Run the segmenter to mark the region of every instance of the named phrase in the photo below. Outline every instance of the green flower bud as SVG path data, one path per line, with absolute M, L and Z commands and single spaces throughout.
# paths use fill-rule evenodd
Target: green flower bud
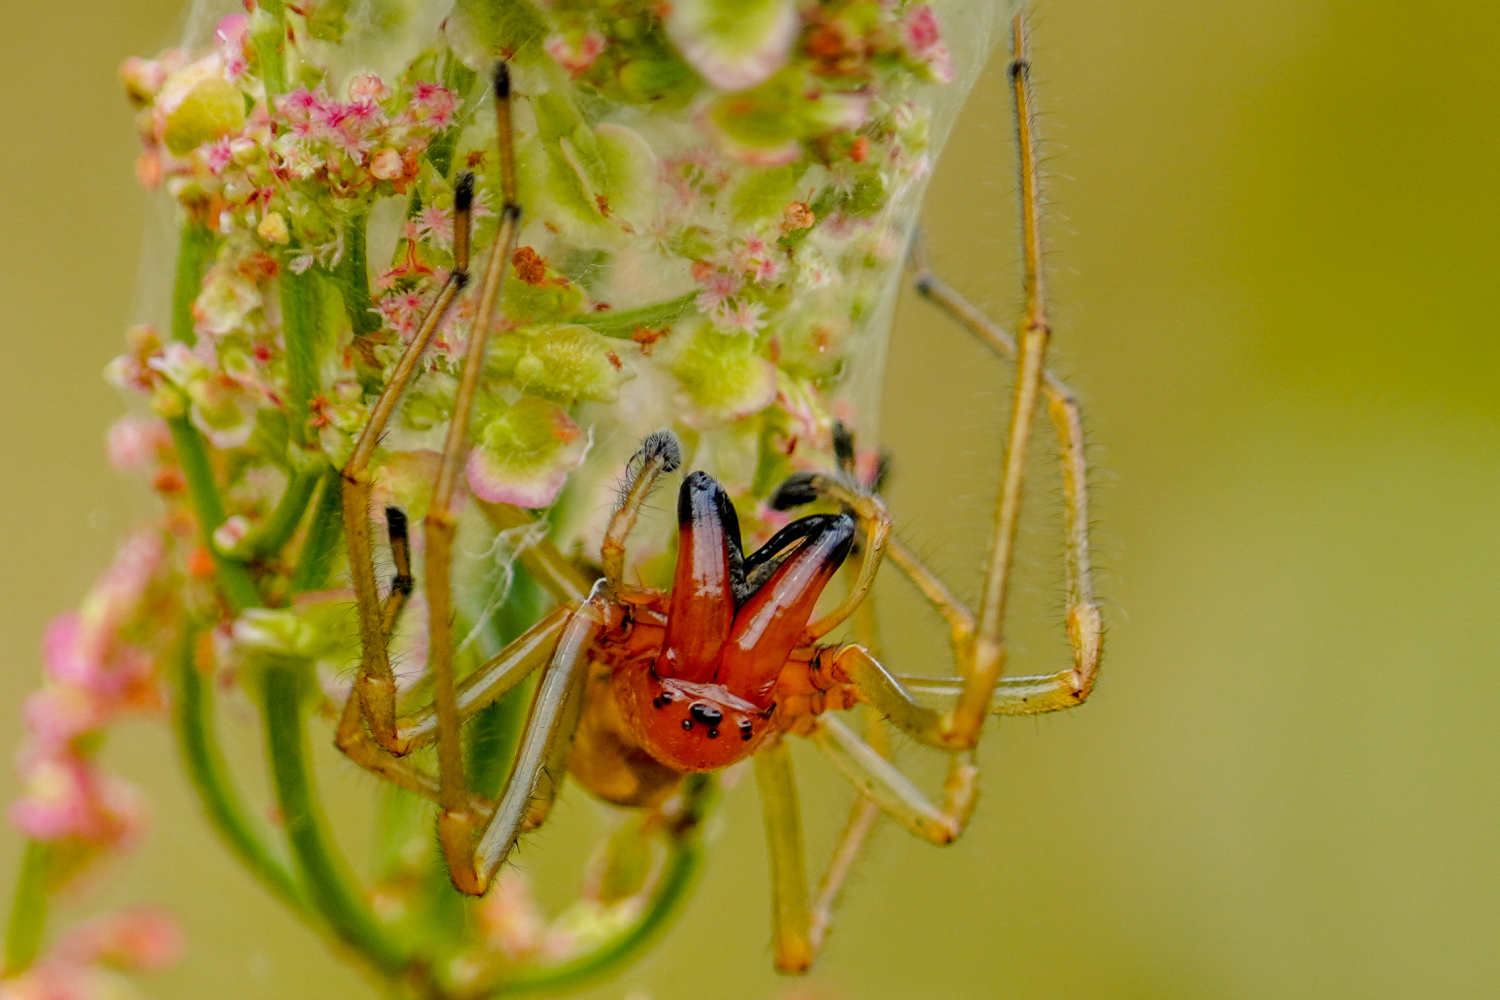
M 244 95 L 237 87 L 222 78 L 210 77 L 201 81 L 192 88 L 183 100 L 167 117 L 164 142 L 170 152 L 178 156 L 184 156 L 200 145 L 239 130 L 245 123 Z
M 776 395 L 776 367 L 758 354 L 755 338 L 747 333 L 731 334 L 720 332 L 704 323 L 675 360 L 673 370 L 695 404 L 714 416 L 736 418 L 756 413 L 772 403 Z

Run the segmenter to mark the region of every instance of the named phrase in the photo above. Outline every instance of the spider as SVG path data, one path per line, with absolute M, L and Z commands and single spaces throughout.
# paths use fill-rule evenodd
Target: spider
M 1090 695 L 1101 655 L 1102 625 L 1090 584 L 1084 463 L 1078 407 L 1067 388 L 1042 367 L 1049 332 L 1041 283 L 1038 195 L 1023 23 L 1013 23 L 1010 80 L 1018 116 L 1026 311 L 1015 341 L 929 273 L 916 249 L 917 289 L 1015 363 L 1018 372 L 999 502 L 982 603 L 977 618 L 891 534 L 891 519 L 873 487 L 854 476 L 852 440 L 836 432 L 837 469 L 793 476 L 776 491 L 771 504 L 785 510 L 819 500 L 838 510 L 795 519 L 757 550 L 744 553 L 737 516 L 722 486 L 701 470 L 684 476 L 678 493 L 679 552 L 670 592 L 626 582 L 627 541 L 649 493 L 681 464 L 680 446 L 669 431 L 649 435 L 626 469 L 621 496 L 602 543 L 596 581 L 545 540 L 522 551 L 521 562 L 559 601 L 557 608 L 461 682 L 454 682 L 450 568 L 470 412 L 487 347 L 487 332 L 519 228 L 508 68 L 498 64 L 494 89 L 504 208 L 481 290 L 430 508 L 424 519 L 432 704 L 400 718 L 387 642 L 413 586 L 406 517 L 395 507 L 385 512 L 395 575 L 382 597 L 372 557 L 370 462 L 377 443 L 445 312 L 467 281 L 473 175 L 460 178 L 455 201 L 455 267 L 376 403 L 343 473 L 344 518 L 360 623 L 361 665 L 338 725 L 336 743 L 358 765 L 438 803 L 437 836 L 454 886 L 465 894 L 484 894 L 521 833 L 544 821 L 565 773 L 602 800 L 637 809 L 659 806 L 694 772 L 716 771 L 753 757 L 771 853 L 775 962 L 784 972 L 808 969 L 826 936 L 840 884 L 878 812 L 929 842 L 947 844 L 963 832 L 977 797 L 975 748 L 986 716 L 1046 712 L 1078 705 Z M 1038 398 L 1045 397 L 1058 437 L 1065 480 L 1071 668 L 1045 676 L 1003 677 L 1002 626 L 1028 439 Z M 948 621 L 957 676 L 947 679 L 896 676 L 864 646 L 823 641 L 859 609 L 887 557 Z M 815 899 L 809 901 L 787 737 L 809 738 L 862 794 Z M 542 671 L 509 778 L 497 803 L 473 794 L 466 784 L 461 737 L 463 723 L 536 671 Z M 944 789 L 936 802 L 831 712 L 865 704 L 914 740 L 951 756 Z M 852 555 L 851 585 L 832 611 L 813 617 L 826 585 Z M 529 513 L 474 499 L 498 529 L 531 523 Z M 404 755 L 436 743 L 437 775 L 414 766 Z

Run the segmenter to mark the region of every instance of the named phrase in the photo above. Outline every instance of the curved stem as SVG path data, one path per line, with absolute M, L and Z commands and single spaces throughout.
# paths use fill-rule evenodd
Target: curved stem
M 288 419 L 291 439 L 298 444 L 307 445 L 311 442 L 310 408 L 319 388 L 317 352 L 318 315 L 320 307 L 319 276 L 310 269 L 300 275 L 285 269 L 279 278 L 282 315 L 282 332 L 286 350 Z
M 213 534 L 226 518 L 212 467 L 200 433 L 185 413 L 167 419 L 187 487 L 191 503 L 199 521 L 204 543 L 213 557 L 221 587 L 227 599 L 236 610 L 261 604 L 261 598 L 247 569 L 242 563 L 219 552 L 213 541 Z M 192 308 L 202 282 L 202 274 L 216 238 L 202 221 L 190 217 L 184 225 L 180 241 L 173 295 L 172 331 L 174 339 L 190 344 L 194 342 Z
M 679 812 L 667 818 L 666 836 L 668 855 L 662 870 L 638 916 L 587 952 L 559 963 L 527 965 L 509 969 L 471 987 L 454 989 L 456 995 L 475 999 L 561 993 L 578 989 L 611 975 L 639 957 L 656 940 L 679 911 L 696 878 L 703 859 L 702 828 L 718 801 L 718 785 L 712 773 L 690 775 L 684 784 L 683 804 Z
M 235 553 L 244 552 L 250 559 L 273 559 L 288 543 L 300 524 L 319 481 L 328 465 L 317 454 L 292 447 L 293 469 L 279 502 L 260 527 L 235 548 Z
M 215 563 L 220 587 L 229 603 L 237 611 L 249 607 L 260 606 L 263 602 L 248 569 L 243 563 L 220 552 L 213 540 L 214 531 L 226 520 L 212 468 L 200 433 L 186 415 L 167 419 L 192 504 L 199 521 L 203 540 Z
M 310 525 L 290 581 L 291 594 L 320 589 L 325 585 L 329 577 L 337 543 L 342 530 L 341 509 L 342 480 L 337 468 L 328 465 L 323 472 L 323 484 L 314 508 Z
M 394 978 L 408 972 L 409 959 L 377 919 L 330 836 L 318 800 L 308 760 L 302 696 L 303 675 L 310 665 L 298 660 L 279 658 L 270 660 L 265 667 L 263 709 L 267 748 L 277 800 L 295 866 L 310 905 L 322 916 L 337 937 L 383 975 Z
M 211 691 L 196 667 L 193 654 L 196 631 L 189 631 L 178 656 L 173 720 L 180 757 L 211 825 L 238 859 L 275 896 L 295 910 L 305 912 L 305 901 L 286 862 L 272 853 L 261 830 L 251 822 L 231 778 L 213 729 Z
M 0 973 L 5 979 L 17 976 L 32 964 L 39 952 L 47 915 L 49 899 L 49 884 L 53 859 L 52 845 L 42 841 L 28 840 L 24 850 L 21 868 L 19 872 L 5 939 L 4 966 Z
M 368 277 L 366 225 L 368 221 L 368 213 L 362 213 L 349 220 L 344 229 L 344 253 L 332 277 L 344 303 L 347 317 L 356 337 L 370 336 L 381 328 L 381 321 L 374 310 Z
M 285 10 L 283 0 L 260 0 L 260 5 L 267 18 L 267 23 L 252 33 L 252 40 L 260 63 L 259 70 L 265 88 L 268 102 L 285 90 L 285 51 L 284 46 L 286 34 Z
M 192 307 L 201 287 L 204 270 L 213 253 L 216 237 L 201 219 L 190 217 L 185 224 L 179 246 L 173 290 L 172 338 L 191 345 L 196 342 L 192 313 Z

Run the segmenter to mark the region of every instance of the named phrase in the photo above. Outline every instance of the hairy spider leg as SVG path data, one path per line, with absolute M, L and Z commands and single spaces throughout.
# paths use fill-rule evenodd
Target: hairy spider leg
M 807 918 L 807 940 L 814 957 L 819 953 L 832 927 L 844 885 L 869 838 L 876 828 L 883 811 L 879 802 L 861 792 L 852 806 L 811 902 Z M 870 591 L 852 616 L 856 638 L 864 648 L 878 649 L 879 645 L 875 608 L 875 593 Z M 864 740 L 873 752 L 887 759 L 891 756 L 888 734 L 881 715 L 872 705 L 865 707 Z M 841 423 L 834 427 L 834 446 L 840 469 L 851 482 L 858 482 L 852 438 Z M 859 563 L 849 563 L 844 567 L 850 588 L 857 585 L 860 569 Z M 879 492 L 884 474 L 884 467 L 875 474 L 873 483 L 859 483 L 873 493 Z
M 947 621 L 960 678 L 899 678 L 889 673 L 868 650 L 857 645 L 816 650 L 808 668 L 816 683 L 847 684 L 887 720 L 925 744 L 955 751 L 939 804 L 932 801 L 876 749 L 830 715 L 813 716 L 798 727 L 862 793 L 811 910 L 807 907 L 800 824 L 789 755 L 779 742 L 757 755 L 757 779 L 762 791 L 772 868 L 774 940 L 778 967 L 788 972 L 806 969 L 823 945 L 838 887 L 873 820 L 868 818 L 871 804 L 917 835 L 937 844 L 952 842 L 966 826 L 977 798 L 978 767 L 972 748 L 986 714 L 1031 714 L 1075 706 L 1087 697 L 1097 673 L 1103 627 L 1092 594 L 1087 535 L 1086 476 L 1078 407 L 1071 393 L 1043 367 L 1048 330 L 1040 266 L 1039 203 L 1023 18 L 1018 15 L 1012 25 L 1013 58 L 1010 69 L 1020 150 L 1026 308 L 1018 345 L 963 302 L 930 276 L 916 246 L 919 289 L 1017 363 L 1018 373 L 994 538 L 979 621 L 905 546 L 890 538 L 884 550 Z M 1045 395 L 1060 444 L 1067 509 L 1069 634 L 1075 669 L 1041 677 L 1003 678 L 1002 626 L 1027 443 L 1038 393 Z M 823 495 L 858 513 L 862 527 L 878 515 L 854 502 L 844 452 L 852 450 L 835 436 L 835 447 L 846 476 L 799 476 L 782 486 L 787 507 Z M 915 694 L 947 704 L 946 711 L 919 703 Z M 819 621 L 808 628 L 809 639 L 824 635 Z
M 398 574 L 390 596 L 383 606 L 375 574 L 369 510 L 372 483 L 368 467 L 389 420 L 405 390 L 415 376 L 421 358 L 447 312 L 468 281 L 470 221 L 474 179 L 472 173 L 463 172 L 455 185 L 454 218 L 454 265 L 378 399 L 348 461 L 341 470 L 342 486 L 341 499 L 350 568 L 360 623 L 361 663 L 355 690 L 364 705 L 364 713 L 377 740 L 389 749 L 399 749 L 394 736 L 395 686 L 385 638 L 407 595 L 399 594 L 399 585 L 411 577 Z M 400 537 L 405 541 L 404 518 Z
M 1095 679 L 1102 654 L 1103 620 L 1094 596 L 1089 533 L 1087 471 L 1080 407 L 1072 390 L 1052 372 L 1043 370 L 1042 390 L 1058 442 L 1060 462 L 1062 466 L 1068 602 L 1067 633 L 1074 657 L 1073 688 L 1086 693 Z M 1018 354 L 1014 339 L 966 299 L 929 270 L 919 243 L 913 244 L 917 291 L 999 354 L 1013 362 Z M 972 615 L 939 582 L 935 588 L 925 581 L 934 579 L 899 542 L 893 540 L 889 554 L 954 628 L 955 653 L 960 650 L 960 638 L 971 643 L 974 629 Z M 967 618 L 967 632 L 962 631 Z
M 568 755 L 582 705 L 591 652 L 607 622 L 618 616 L 618 603 L 607 578 L 596 582 L 586 601 L 570 611 L 535 694 L 505 788 L 476 845 L 467 830 L 477 816 L 451 821 L 446 833 L 440 817 L 439 836 L 456 888 L 476 896 L 486 891 L 521 832 L 544 819 L 566 773 Z M 656 478 L 680 465 L 680 446 L 670 432 L 649 435 L 628 467 L 621 508 L 611 520 L 611 531 L 622 521 L 617 537 L 622 545 Z M 444 722 L 439 710 L 437 724 L 440 741 Z
M 669 431 L 657 431 L 648 436 L 633 458 L 627 472 L 620 501 L 611 517 L 601 548 L 601 567 L 616 596 L 625 602 L 642 603 L 648 599 L 648 592 L 627 583 L 624 578 L 626 539 L 638 520 L 639 513 L 660 474 L 674 472 L 681 464 L 681 449 L 676 437 Z
M 459 717 L 464 722 L 504 695 L 549 661 L 574 607 L 562 606 L 555 609 L 458 684 L 455 695 Z M 345 706 L 334 738 L 339 749 L 362 767 L 436 803 L 440 798 L 438 780 L 405 757 L 396 757 L 378 744 L 366 729 L 358 698 L 351 697 Z M 430 705 L 412 715 L 397 720 L 396 732 L 408 752 L 429 745 L 437 739 L 436 711 Z M 493 812 L 493 804 L 478 796 L 470 796 L 469 807 L 486 820 Z
M 989 708 L 990 698 L 1004 669 L 1003 627 L 1013 553 L 1019 519 L 1025 460 L 1050 332 L 1043 281 L 1039 184 L 1024 16 L 1018 13 L 1012 23 L 1012 60 L 1009 71 L 1015 111 L 1020 189 L 1024 311 L 1018 334 L 1017 369 L 1002 483 L 995 518 L 994 539 L 980 606 L 972 656 L 965 672 L 966 684 L 944 728 L 948 744 L 956 749 L 974 747 Z
M 451 417 L 429 508 L 424 518 L 426 591 L 429 613 L 428 672 L 433 682 L 433 704 L 437 721 L 437 748 L 440 794 L 439 839 L 456 883 L 473 870 L 472 836 L 480 821 L 469 808 L 453 670 L 453 612 L 451 568 L 460 475 L 468 452 L 468 435 L 472 408 L 493 325 L 492 315 L 515 248 L 521 215 L 515 184 L 511 111 L 511 88 L 508 64 L 497 62 L 494 77 L 494 98 L 501 169 L 502 221 L 492 246 L 462 364 Z
M 873 798 L 860 794 L 854 803 L 820 881 L 810 909 L 808 935 L 814 954 L 819 952 L 831 929 L 844 885 L 867 841 L 877 826 L 883 810 Z M 887 466 L 883 455 L 870 482 L 859 482 L 853 437 L 841 422 L 835 422 L 833 444 L 839 467 L 846 477 L 875 494 L 882 492 Z M 852 620 L 857 641 L 866 649 L 880 649 L 877 623 L 875 593 L 871 590 L 856 610 Z M 890 741 L 880 713 L 873 706 L 865 705 L 864 739 L 874 752 L 885 758 L 891 758 Z M 845 564 L 849 587 L 856 587 L 860 569 L 859 564 Z

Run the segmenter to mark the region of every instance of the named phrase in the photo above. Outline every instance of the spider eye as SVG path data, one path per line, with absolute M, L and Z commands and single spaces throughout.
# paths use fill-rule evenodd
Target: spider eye
M 702 703 L 694 703 L 689 710 L 693 720 L 707 727 L 715 727 L 722 721 L 722 712 L 714 706 Z

